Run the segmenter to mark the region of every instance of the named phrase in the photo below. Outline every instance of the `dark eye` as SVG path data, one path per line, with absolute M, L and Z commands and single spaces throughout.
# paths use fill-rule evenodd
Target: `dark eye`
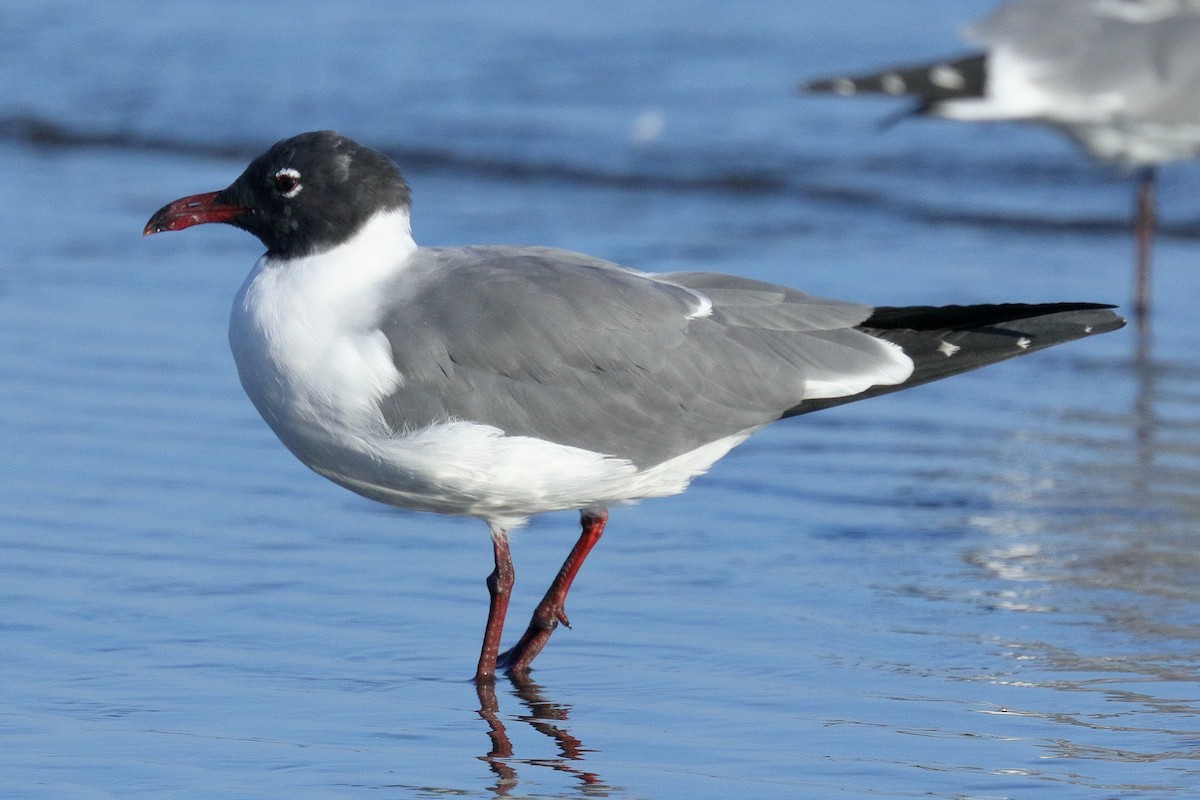
M 301 188 L 299 171 L 289 168 L 278 170 L 274 177 L 274 188 L 277 193 L 289 198 L 295 196 Z

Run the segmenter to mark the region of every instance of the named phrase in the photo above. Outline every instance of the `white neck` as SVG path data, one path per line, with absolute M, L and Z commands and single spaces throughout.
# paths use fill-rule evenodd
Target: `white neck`
M 387 339 L 375 326 L 388 298 L 381 286 L 404 270 L 417 248 L 411 236 L 408 211 L 399 208 L 377 213 L 348 242 L 318 254 L 290 259 L 260 258 L 236 297 L 230 320 L 229 338 L 242 384 L 262 415 L 294 452 L 304 449 L 303 438 L 336 428 L 368 428 L 382 423 L 376 401 L 399 383 Z
M 288 272 L 288 280 L 304 284 L 327 300 L 357 294 L 399 269 L 417 247 L 412 237 L 409 212 L 404 207 L 377 212 L 346 242 L 333 248 L 311 255 L 288 259 L 273 258 L 265 255 L 258 261 L 246 284 L 253 282 L 260 273 L 279 269 Z

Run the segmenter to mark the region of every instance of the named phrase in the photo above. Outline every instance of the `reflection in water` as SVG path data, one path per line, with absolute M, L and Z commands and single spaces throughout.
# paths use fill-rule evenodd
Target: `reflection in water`
M 966 562 L 1010 588 L 1013 602 L 989 606 L 1016 614 L 1051 613 L 1046 622 L 1011 625 L 993 641 L 1010 666 L 986 679 L 998 685 L 1021 687 L 1026 708 L 1005 710 L 1058 723 L 1077 732 L 1044 741 L 1047 758 L 1070 758 L 1112 762 L 1190 760 L 1200 757 L 1195 682 L 1200 675 L 1200 583 L 1200 555 L 1195 545 L 1200 522 L 1200 428 L 1194 416 L 1200 407 L 1200 367 L 1154 359 L 1149 326 L 1138 326 L 1129 368 L 1134 390 L 1129 413 L 1059 420 L 1054 445 L 1070 442 L 1080 456 L 1053 461 L 1054 481 L 1030 481 L 1002 495 L 1005 512 L 974 520 L 994 542 L 966 553 Z M 1063 694 L 1101 693 L 1110 709 L 1103 714 L 1082 711 L 1096 706 L 1084 700 L 1063 705 Z M 1063 626 L 1093 628 L 1093 636 L 1064 636 L 1061 643 L 1039 638 Z M 1200 772 L 1180 766 L 1179 773 L 1195 778 Z M 1053 696 L 1038 694 L 1041 688 L 1055 691 Z
M 1060 417 L 1050 433 L 1040 434 L 1043 453 L 1058 453 L 1042 467 L 1006 473 L 1004 483 L 993 486 L 993 495 L 1004 507 L 1002 513 L 976 516 L 973 522 L 993 535 L 997 544 L 968 553 L 968 561 L 1003 579 L 1013 581 L 1069 581 L 1077 585 L 1129 592 L 1136 596 L 1172 596 L 1200 603 L 1200 588 L 1191 569 L 1196 565 L 1195 532 L 1200 520 L 1200 426 L 1194 416 L 1200 407 L 1200 365 L 1160 361 L 1153 356 L 1149 327 L 1136 327 L 1132 358 L 1122 367 L 1134 392 L 1128 414 L 1116 411 Z M 1176 572 L 1165 585 L 1166 572 Z
M 1155 366 L 1151 351 L 1151 327 L 1146 313 L 1137 318 L 1134 331 L 1135 343 L 1133 366 L 1137 389 L 1133 409 L 1136 456 L 1136 467 L 1133 474 L 1134 479 L 1133 490 L 1140 493 L 1148 489 L 1146 481 L 1154 462 L 1155 412 L 1153 401 L 1155 389 Z
M 514 693 L 528 710 L 528 714 L 519 715 L 509 718 L 528 724 L 536 731 L 552 740 L 558 749 L 557 758 L 517 758 L 500 711 L 494 683 L 478 683 L 476 687 L 480 703 L 479 715 L 487 724 L 492 749 L 479 758 L 487 763 L 497 779 L 491 790 L 499 797 L 507 796 L 519 783 L 516 764 L 544 767 L 573 776 L 578 780 L 581 790 L 589 796 L 603 797 L 608 795 L 609 789 L 596 774 L 579 767 L 588 751 L 562 724 L 568 720 L 570 707 L 556 704 L 545 699 L 542 688 L 527 677 L 509 675 Z

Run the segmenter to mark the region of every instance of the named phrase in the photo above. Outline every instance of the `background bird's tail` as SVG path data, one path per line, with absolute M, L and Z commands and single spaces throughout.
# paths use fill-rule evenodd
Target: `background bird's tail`
M 987 67 L 985 54 L 975 54 L 955 59 L 900 67 L 872 73 L 819 79 L 801 84 L 800 91 L 814 93 L 834 93 L 843 95 L 868 94 L 880 94 L 915 97 L 919 102 L 915 113 L 924 113 L 940 102 L 955 99 L 983 97 L 986 89 Z
M 1082 303 L 1055 303 L 1051 304 L 1014 304 L 958 306 L 879 307 L 858 329 L 899 345 L 914 362 L 914 373 L 901 384 L 875 386 L 864 392 L 847 397 L 807 400 L 790 409 L 784 416 L 794 416 L 923 384 L 1073 340 L 1119 329 L 1126 321 L 1111 310 L 1112 306 Z

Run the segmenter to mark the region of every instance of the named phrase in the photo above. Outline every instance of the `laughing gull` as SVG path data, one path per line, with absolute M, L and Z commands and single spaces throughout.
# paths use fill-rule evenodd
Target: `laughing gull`
M 1095 158 L 1138 173 L 1134 218 L 1135 249 L 1134 316 L 1145 322 L 1150 300 L 1150 249 L 1156 214 L 1154 188 L 1156 164 L 1200 156 L 1200 3 L 1196 0 L 1010 0 L 968 31 L 968 36 L 983 52 L 865 74 L 815 80 L 802 85 L 801 90 L 849 95 L 868 93 L 916 97 L 915 113 L 968 121 L 1012 120 L 1041 122 L 1061 130 Z
M 697 272 L 648 274 L 574 252 L 537 247 L 418 248 L 410 233 L 410 190 L 389 158 L 332 132 L 312 132 L 281 141 L 253 161 L 228 189 L 176 199 L 151 216 L 145 234 L 222 221 L 255 234 L 267 248 L 236 296 L 228 335 L 242 385 L 261 415 L 291 452 L 314 471 L 357 493 L 397 507 L 481 518 L 490 528 L 496 567 L 487 580 L 491 603 L 476 679 L 490 681 L 498 667 L 523 674 L 564 615 L 564 600 L 578 569 L 603 532 L 609 504 L 676 494 L 749 435 L 774 420 L 902 389 L 1124 325 L 1108 306 L 1075 303 L 881 308 L 808 296 L 789 288 L 722 274 Z M 536 513 L 579 508 L 583 531 L 518 643 L 501 656 L 498 649 L 514 577 L 507 535 Z

